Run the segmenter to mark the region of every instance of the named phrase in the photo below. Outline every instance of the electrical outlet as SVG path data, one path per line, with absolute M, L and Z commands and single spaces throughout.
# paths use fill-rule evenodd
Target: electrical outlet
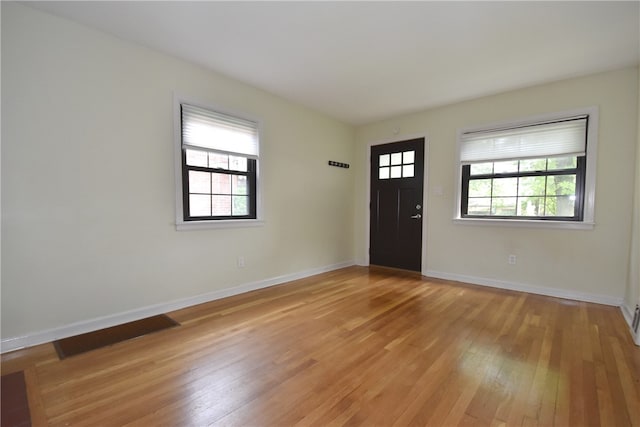
M 237 264 L 238 268 L 244 268 L 245 266 L 245 260 L 244 256 L 239 256 L 237 259 Z
M 512 254 L 508 256 L 508 264 L 513 265 L 515 265 L 517 260 L 516 255 Z

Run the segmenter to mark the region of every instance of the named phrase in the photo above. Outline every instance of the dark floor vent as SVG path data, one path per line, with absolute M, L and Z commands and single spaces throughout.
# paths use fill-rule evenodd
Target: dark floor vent
M 640 323 L 640 305 L 636 305 L 636 306 L 632 323 L 632 328 L 636 334 L 638 331 Z

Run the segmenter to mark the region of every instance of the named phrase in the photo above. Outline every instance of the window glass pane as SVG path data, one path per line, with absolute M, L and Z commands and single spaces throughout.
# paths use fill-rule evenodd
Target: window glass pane
M 576 198 L 572 196 L 559 196 L 557 197 L 547 197 L 547 205 L 555 205 L 555 216 L 575 216 L 575 208 Z M 547 211 L 547 216 L 551 215 Z
M 491 215 L 500 216 L 512 216 L 516 215 L 516 205 L 517 197 L 493 197 L 492 200 L 491 211 Z
M 518 196 L 545 196 L 545 186 L 546 176 L 533 176 L 531 177 L 523 177 L 519 178 L 518 187 Z
M 211 193 L 216 194 L 231 194 L 231 175 L 216 173 L 212 174 L 212 189 Z
M 499 173 L 506 173 L 517 172 L 518 170 L 518 162 L 516 159 L 515 161 L 511 161 L 497 162 L 494 163 L 494 173 L 498 174 Z
M 528 159 L 520 161 L 520 172 L 533 171 L 546 171 L 546 165 L 547 161 L 546 157 L 541 159 Z
M 402 168 L 402 176 L 405 178 L 413 177 L 414 175 L 414 165 L 412 164 L 410 165 L 404 165 Z
M 470 173 L 472 176 L 475 175 L 489 174 L 493 173 L 493 164 L 494 163 L 491 162 L 487 163 L 483 163 L 471 164 L 470 167 Z
M 403 164 L 411 164 L 415 162 L 415 152 L 413 151 L 407 151 L 403 153 Z
M 565 216 L 570 217 L 574 216 L 575 202 L 575 197 L 569 196 L 560 196 L 556 197 L 547 197 L 545 200 L 545 216 Z
M 211 216 L 211 195 L 199 195 L 189 194 L 189 215 L 193 217 L 194 216 Z
M 232 170 L 246 172 L 247 170 L 247 158 L 243 157 L 231 156 L 230 154 L 229 159 L 229 169 Z
M 212 216 L 231 216 L 231 196 L 213 195 L 212 198 Z
M 575 175 L 558 175 L 556 176 L 549 176 L 547 179 L 547 185 L 546 192 L 547 196 L 575 195 L 576 179 Z
M 493 197 L 517 196 L 517 188 L 518 178 L 498 178 L 493 180 L 493 191 L 492 193 Z
M 391 178 L 400 178 L 401 176 L 401 166 L 392 166 L 391 169 Z
M 486 215 L 486 216 L 490 215 L 491 209 L 491 198 L 469 198 L 467 212 L 470 215 Z
M 402 153 L 392 153 L 391 156 L 391 165 L 398 165 L 402 164 Z
M 189 171 L 189 193 L 205 193 L 209 195 L 211 187 L 211 180 L 210 178 L 211 174 L 207 172 L 193 171 Z
M 229 156 L 225 154 L 213 153 L 209 153 L 209 167 L 212 168 L 228 169 L 229 167 L 228 162 L 228 158 Z
M 389 166 L 390 164 L 390 155 L 388 154 L 383 154 L 379 156 L 379 166 Z
M 567 157 L 549 158 L 548 161 L 548 170 L 572 169 L 577 167 L 577 159 L 576 155 L 571 157 Z
M 232 175 L 232 194 L 237 195 L 248 195 L 248 180 L 246 176 L 238 175 Z
M 491 189 L 492 179 L 477 179 L 475 180 L 469 180 L 469 197 L 491 197 Z
M 381 167 L 379 170 L 379 179 L 389 179 L 390 175 L 390 168 L 388 167 Z
M 530 216 L 534 217 L 539 216 L 543 216 L 544 210 L 544 197 L 518 197 L 517 216 Z
M 195 150 L 187 149 L 186 152 L 186 161 L 187 165 L 194 166 L 208 167 L 208 159 L 207 152 Z
M 234 216 L 247 215 L 249 214 L 248 200 L 249 200 L 248 196 L 233 196 L 232 198 L 233 204 L 232 209 L 232 213 Z

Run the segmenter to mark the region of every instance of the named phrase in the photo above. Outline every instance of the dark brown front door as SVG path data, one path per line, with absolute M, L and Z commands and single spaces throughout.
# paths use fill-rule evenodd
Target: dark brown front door
M 373 146 L 371 146 L 370 243 L 370 264 L 393 267 L 421 272 L 422 246 L 424 152 L 424 138 Z

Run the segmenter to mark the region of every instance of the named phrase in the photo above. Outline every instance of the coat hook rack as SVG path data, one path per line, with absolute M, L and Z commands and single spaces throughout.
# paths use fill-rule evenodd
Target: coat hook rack
M 351 166 L 347 163 L 343 163 L 334 161 L 329 160 L 331 161 L 328 161 L 328 165 L 333 166 L 344 168 L 348 168 Z

